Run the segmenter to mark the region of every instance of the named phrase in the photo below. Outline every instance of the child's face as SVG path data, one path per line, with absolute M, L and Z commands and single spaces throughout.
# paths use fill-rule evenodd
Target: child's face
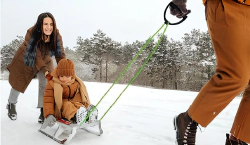
M 59 76 L 59 80 L 64 83 L 65 83 L 69 82 L 72 78 L 72 76 Z

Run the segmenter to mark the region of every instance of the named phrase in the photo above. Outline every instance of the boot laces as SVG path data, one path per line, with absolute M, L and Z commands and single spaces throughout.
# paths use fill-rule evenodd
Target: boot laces
M 236 143 L 239 145 L 247 145 L 245 142 L 239 141 Z M 231 145 L 232 145 L 234 144 L 230 141 L 232 140 L 229 140 L 230 144 Z
M 237 142 L 237 145 L 248 145 L 248 144 L 242 141 L 235 138 L 236 139 L 235 142 Z M 231 139 L 229 139 L 229 136 L 228 138 L 230 145 L 236 144 L 234 142 L 233 144 Z
M 196 132 L 198 124 L 196 122 L 192 121 L 190 122 L 189 123 L 185 131 L 184 139 L 183 141 L 184 145 L 195 145 L 195 140 Z

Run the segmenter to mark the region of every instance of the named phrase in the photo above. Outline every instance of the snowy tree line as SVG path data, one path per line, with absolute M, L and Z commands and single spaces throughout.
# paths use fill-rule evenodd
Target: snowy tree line
M 176 41 L 164 35 L 163 39 L 154 55 L 152 57 L 142 72 L 134 82 L 134 85 L 148 86 L 150 87 L 170 89 L 198 91 L 210 78 L 214 74 L 214 70 L 216 65 L 215 58 L 210 37 L 208 32 L 202 32 L 199 30 L 193 29 L 190 33 L 186 33 L 182 39 L 182 41 Z M 137 53 L 145 43 L 147 41 L 136 41 L 132 43 L 125 42 L 125 44 L 116 41 L 109 37 L 99 29 L 91 38 L 84 39 L 80 37 L 77 38 L 76 46 L 71 49 L 65 46 L 65 52 L 67 57 L 75 62 L 76 74 L 85 81 L 92 81 L 113 83 L 119 76 L 122 71 Z M 6 67 L 12 59 L 16 51 L 25 38 L 19 35 L 16 39 L 1 48 L 1 79 L 8 79 L 8 74 Z M 138 70 L 149 55 L 156 44 L 157 40 L 153 40 L 139 56 L 122 78 L 118 83 L 128 83 L 135 75 Z M 158 36 L 159 39 L 160 34 Z

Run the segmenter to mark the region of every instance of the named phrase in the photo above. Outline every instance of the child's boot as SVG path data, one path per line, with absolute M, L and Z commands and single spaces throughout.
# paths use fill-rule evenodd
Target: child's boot
M 98 118 L 98 110 L 95 106 L 91 104 L 91 106 L 90 104 L 87 110 L 89 114 L 90 112 L 91 114 L 89 116 L 88 121 L 89 123 L 96 122 Z

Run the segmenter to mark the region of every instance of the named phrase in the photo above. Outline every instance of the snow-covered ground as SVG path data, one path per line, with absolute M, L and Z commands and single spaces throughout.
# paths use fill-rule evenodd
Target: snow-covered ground
M 77 133 L 70 142 L 71 145 L 156 145 L 171 145 L 175 144 L 175 132 L 172 125 L 173 117 L 179 113 L 186 111 L 189 106 L 197 94 L 197 92 L 178 91 L 168 90 L 154 89 L 142 87 L 130 86 L 125 92 L 114 106 L 102 120 L 102 128 L 104 132 L 101 136 L 94 135 L 82 130 L 78 130 Z M 1 145 L 43 145 L 47 144 L 52 145 L 58 145 L 58 143 L 37 131 L 41 126 L 37 121 L 40 111 L 40 110 L 36 108 L 37 102 L 38 84 L 37 80 L 33 80 L 24 94 L 20 94 L 17 106 L 17 111 L 18 115 L 16 121 L 10 120 L 7 115 L 6 105 L 10 90 L 10 86 L 8 81 L 0 81 L 1 85 Z M 225 133 L 229 132 L 236 112 L 241 98 L 236 97 L 207 128 L 197 129 L 197 145 L 223 145 L 225 142 Z M 91 102 L 95 105 L 111 85 L 112 84 L 101 83 L 85 82 L 90 96 Z M 115 85 L 114 87 L 97 107 L 99 111 L 99 117 L 101 117 L 108 108 L 119 95 L 122 90 L 124 89 L 125 85 Z

